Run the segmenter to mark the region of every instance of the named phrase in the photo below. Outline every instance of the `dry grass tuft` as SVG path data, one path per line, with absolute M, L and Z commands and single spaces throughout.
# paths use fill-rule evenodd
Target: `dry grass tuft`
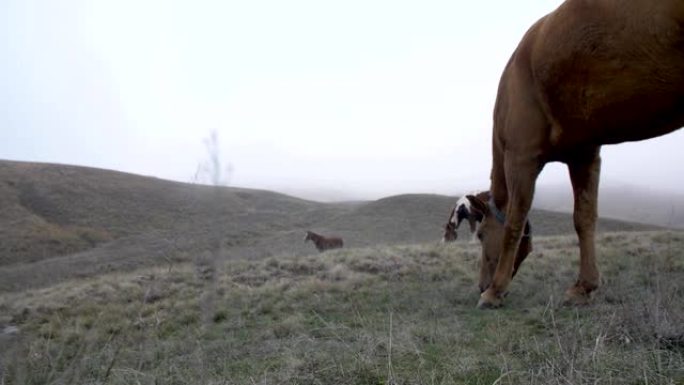
M 468 244 L 446 245 L 439 244 L 340 250 L 322 254 L 209 264 L 183 264 L 72 281 L 44 289 L 0 295 L 0 331 L 9 326 L 19 328 L 19 333 L 0 335 L 0 384 L 92 383 L 127 384 L 181 383 L 234 384 L 619 384 L 680 384 L 684 382 L 684 295 L 681 283 L 684 277 L 684 236 L 678 232 L 606 234 L 598 239 L 600 260 L 605 282 L 589 307 L 567 308 L 559 305 L 560 296 L 576 275 L 577 249 L 573 237 L 536 238 L 535 251 L 514 281 L 505 308 L 495 311 L 475 310 L 478 246 Z

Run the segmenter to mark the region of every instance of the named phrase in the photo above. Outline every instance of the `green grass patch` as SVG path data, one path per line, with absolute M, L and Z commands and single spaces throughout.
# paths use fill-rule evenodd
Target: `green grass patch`
M 121 384 L 478 384 L 598 384 L 681 384 L 684 380 L 684 300 L 682 294 L 684 236 L 668 233 L 610 234 L 599 239 L 600 259 L 605 283 L 588 307 L 566 308 L 559 305 L 563 289 L 574 280 L 577 249 L 569 237 L 542 238 L 514 281 L 504 308 L 494 311 L 476 310 L 477 246 L 465 245 L 424 245 L 342 250 L 325 254 L 227 263 L 207 278 L 191 264 L 69 282 L 50 288 L 0 296 L 0 308 L 9 315 L 0 322 L 18 327 L 20 332 L 0 339 L 0 384 L 94 383 Z

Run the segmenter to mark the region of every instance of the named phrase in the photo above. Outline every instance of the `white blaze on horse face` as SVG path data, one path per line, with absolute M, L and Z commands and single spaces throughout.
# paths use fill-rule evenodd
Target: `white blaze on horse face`
M 450 220 L 453 224 L 457 222 L 457 216 L 458 210 L 460 206 L 465 206 L 466 209 L 469 214 L 472 212 L 472 207 L 470 201 L 467 199 L 467 195 L 471 195 L 476 196 L 480 193 L 478 192 L 473 192 L 468 194 L 464 194 L 457 200 L 454 212 Z
M 469 212 L 471 207 L 469 200 L 466 197 L 467 194 L 465 194 L 457 200 L 456 205 L 456 210 L 458 210 L 458 207 L 462 205 L 464 205 Z

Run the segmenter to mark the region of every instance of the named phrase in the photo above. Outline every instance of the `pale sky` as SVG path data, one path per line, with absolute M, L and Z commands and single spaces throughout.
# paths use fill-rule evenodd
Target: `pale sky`
M 203 142 L 214 129 L 219 137 L 222 162 L 233 165 L 229 185 L 311 194 L 315 191 L 340 193 L 342 197 L 373 198 L 405 192 L 459 193 L 488 187 L 492 112 L 500 72 L 525 31 L 535 20 L 557 7 L 559 0 L 412 1 L 270 1 L 256 0 L 224 1 L 64 0 L 60 1 L 2 0 L 0 10 L 0 159 L 63 163 L 105 168 L 188 182 L 208 156 Z M 684 162 L 684 131 L 658 139 L 603 148 L 603 179 L 684 192 L 680 176 Z M 566 169 L 556 164 L 543 172 L 540 183 L 567 183 Z

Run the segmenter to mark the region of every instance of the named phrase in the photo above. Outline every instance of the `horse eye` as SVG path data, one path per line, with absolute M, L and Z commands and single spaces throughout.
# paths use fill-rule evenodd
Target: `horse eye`
M 481 242 L 483 238 L 483 233 L 478 231 L 476 235 L 477 235 L 477 237 Z

